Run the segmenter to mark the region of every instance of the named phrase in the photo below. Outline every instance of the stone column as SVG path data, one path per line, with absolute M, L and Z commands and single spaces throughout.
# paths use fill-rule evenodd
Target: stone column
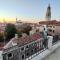
M 53 36 L 47 36 L 48 42 L 48 49 L 52 49 L 52 46 Z

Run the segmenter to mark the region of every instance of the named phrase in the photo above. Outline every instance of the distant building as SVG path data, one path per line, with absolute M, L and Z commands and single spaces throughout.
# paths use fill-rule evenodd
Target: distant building
M 50 3 L 47 9 L 46 16 L 46 20 L 49 21 L 51 20 L 51 10 Z
M 22 21 L 17 18 L 16 19 L 16 24 L 14 25 L 19 26 L 20 26 L 24 23 Z
M 6 23 L 0 23 L 0 32 L 3 33 L 4 33 L 6 25 Z
M 53 36 L 57 34 L 60 36 L 60 21 L 53 20 L 51 21 L 42 21 L 38 23 L 41 25 L 47 25 L 48 29 L 48 33 L 49 35 L 53 35 Z

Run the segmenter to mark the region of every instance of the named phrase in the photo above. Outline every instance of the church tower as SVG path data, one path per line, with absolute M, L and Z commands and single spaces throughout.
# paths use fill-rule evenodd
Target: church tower
M 47 8 L 46 15 L 46 20 L 49 21 L 51 20 L 51 10 L 50 3 Z

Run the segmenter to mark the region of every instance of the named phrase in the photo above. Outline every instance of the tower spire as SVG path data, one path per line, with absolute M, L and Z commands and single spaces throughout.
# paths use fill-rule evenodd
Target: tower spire
M 49 21 L 51 20 L 51 10 L 50 3 L 47 8 L 46 16 L 46 20 Z

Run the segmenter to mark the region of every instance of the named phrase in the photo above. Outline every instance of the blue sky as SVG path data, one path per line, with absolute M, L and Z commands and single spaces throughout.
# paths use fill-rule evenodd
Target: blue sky
M 0 17 L 17 17 L 30 18 L 44 19 L 45 19 L 46 10 L 50 2 L 51 7 L 52 17 L 52 19 L 56 19 L 59 20 L 60 18 L 60 0 L 0 0 Z

